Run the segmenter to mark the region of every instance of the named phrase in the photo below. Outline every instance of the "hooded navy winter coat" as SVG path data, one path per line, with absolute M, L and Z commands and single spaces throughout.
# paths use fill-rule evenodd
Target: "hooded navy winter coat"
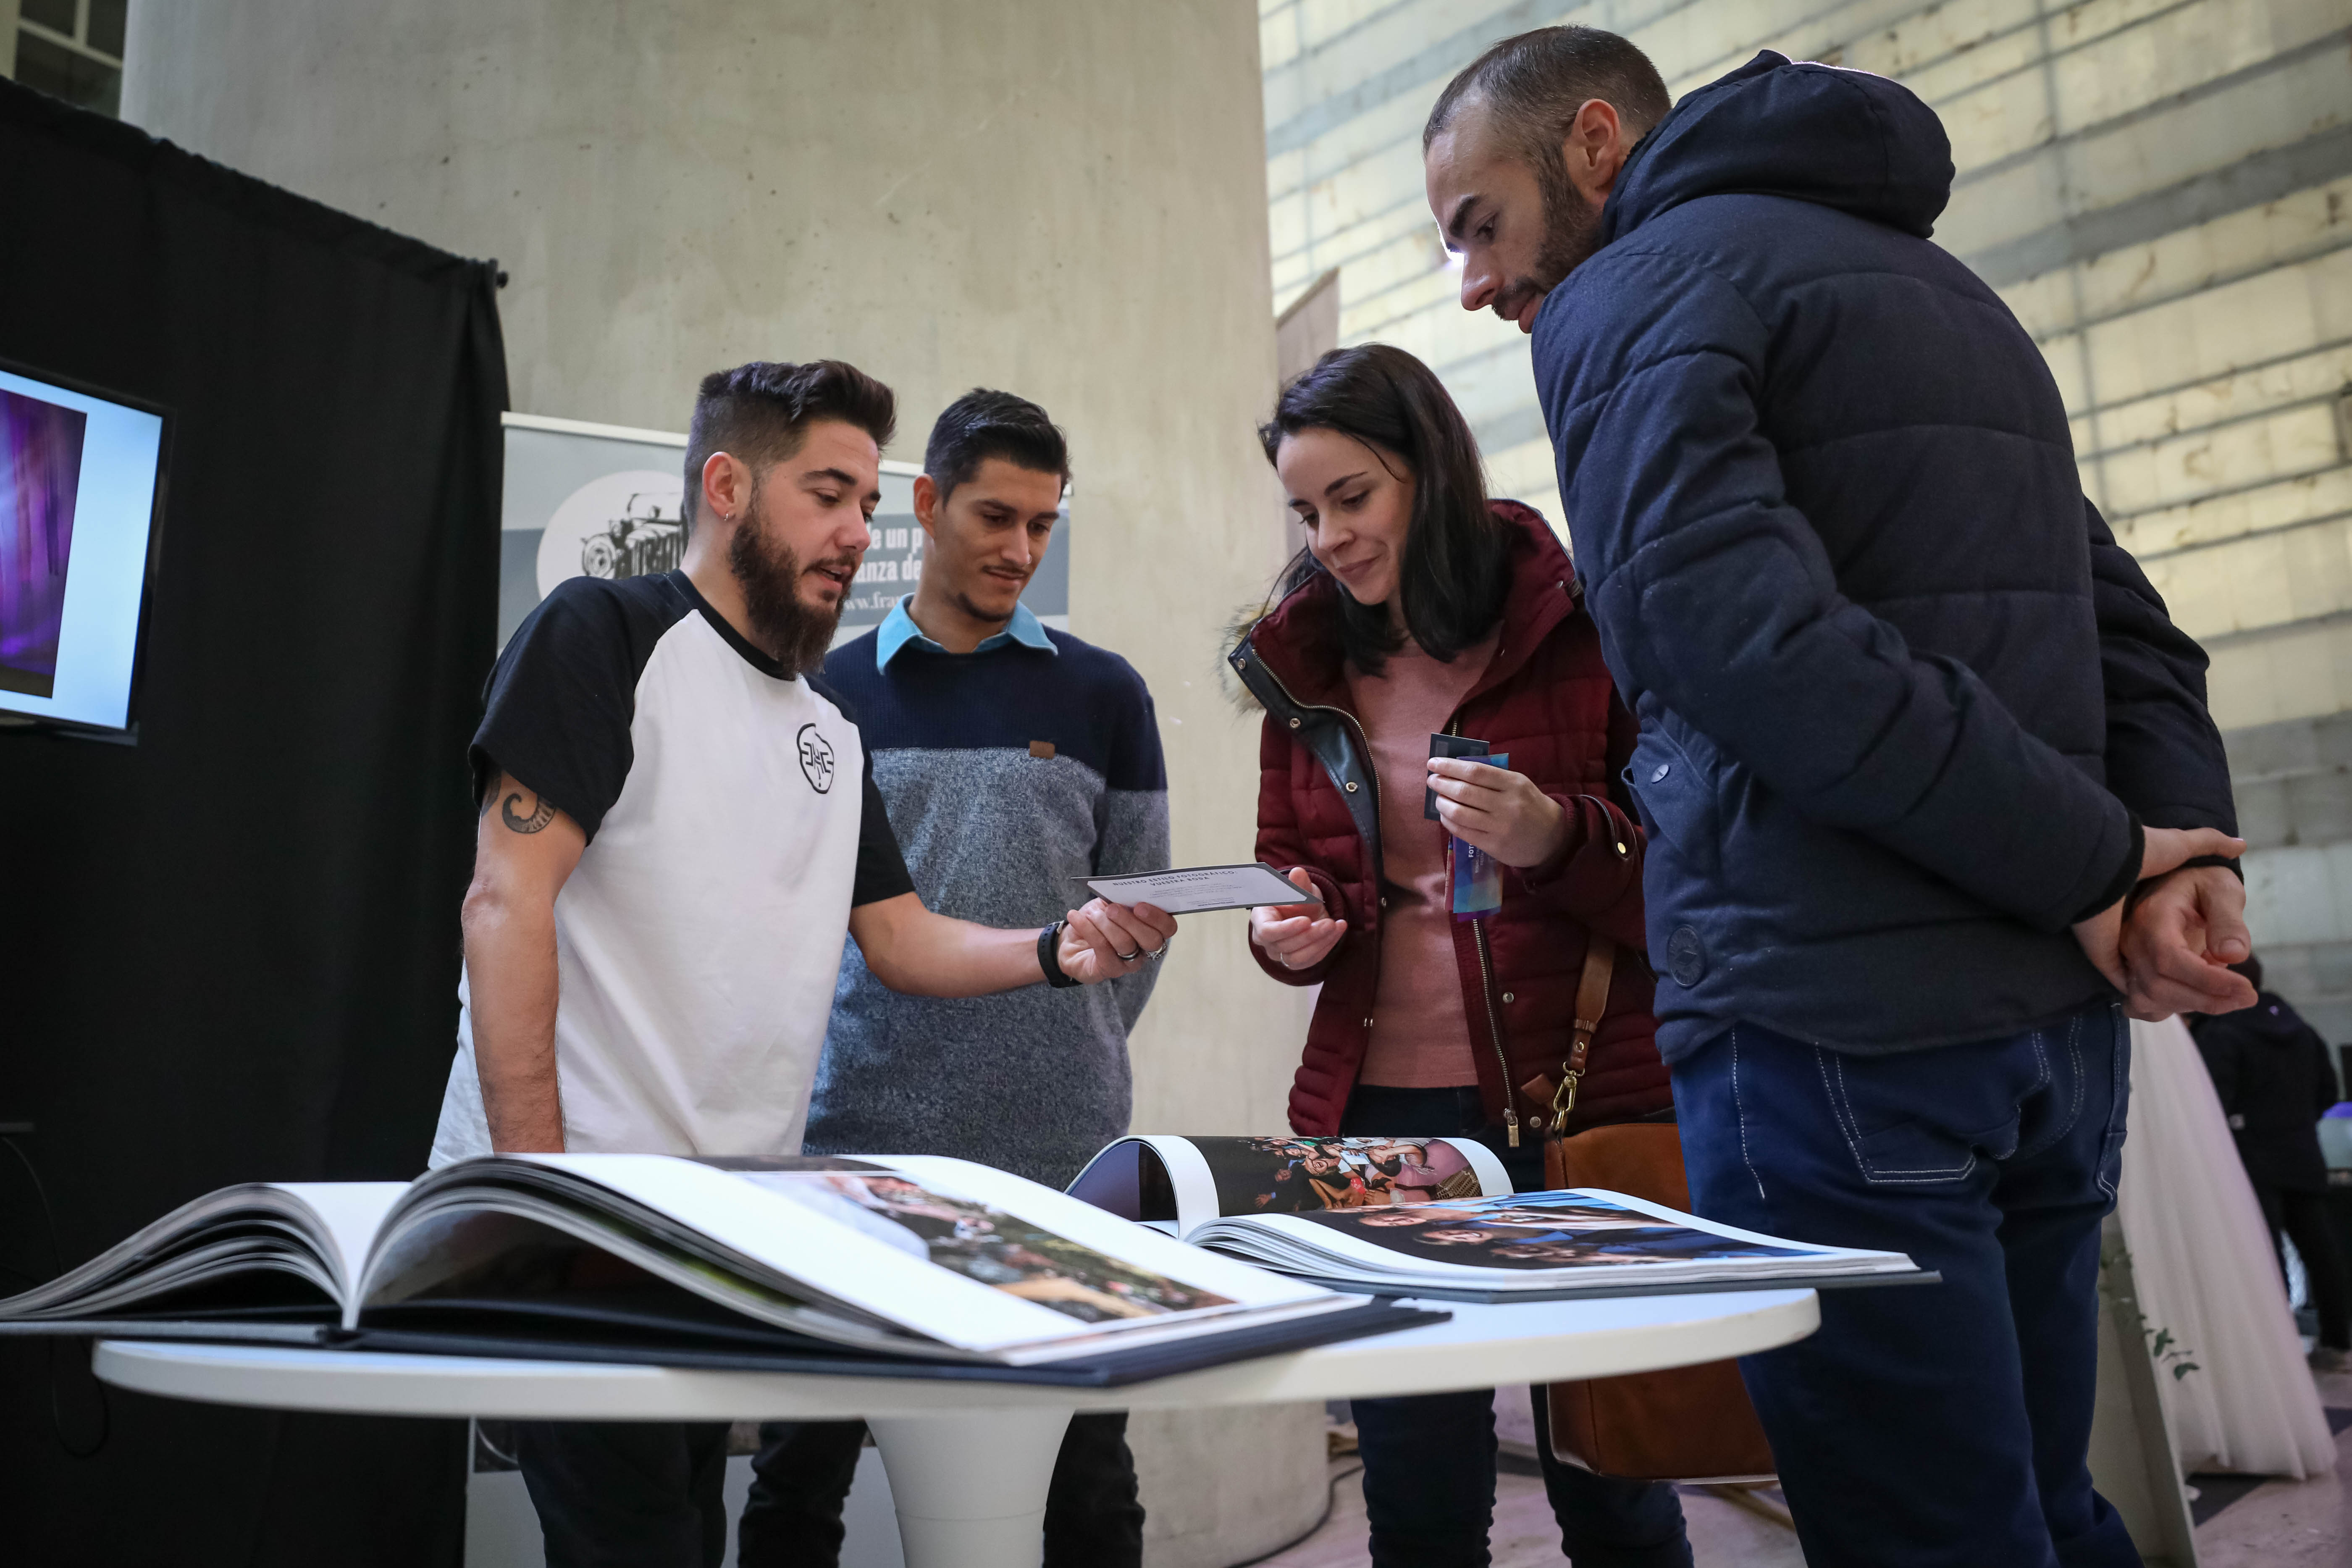
M 1949 142 L 1932 110 L 1891 80 L 1767 54 L 1687 97 L 1633 149 L 1601 214 L 1602 247 L 1549 295 L 1534 324 L 1534 363 L 1575 552 L 1607 659 L 1643 729 L 1629 776 L 1652 830 L 1645 887 L 1663 1055 L 1675 1061 L 1740 1019 L 1842 1051 L 1885 1053 L 2019 1033 L 2112 994 L 2068 929 L 2127 889 L 2138 865 L 2140 826 L 2234 827 L 2225 760 L 2204 703 L 2203 658 L 2081 492 L 2064 408 L 2039 350 L 1991 289 L 1927 237 L 1950 191 Z

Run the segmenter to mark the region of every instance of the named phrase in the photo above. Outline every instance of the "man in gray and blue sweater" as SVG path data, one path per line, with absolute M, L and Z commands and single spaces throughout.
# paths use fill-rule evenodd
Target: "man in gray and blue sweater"
M 835 649 L 824 667 L 827 684 L 855 714 L 910 873 L 929 909 L 994 925 L 1048 923 L 1067 906 L 1077 877 L 1163 868 L 1170 855 L 1165 773 L 1152 703 L 1141 679 L 1119 656 L 1043 626 L 1019 598 L 1048 551 L 1068 472 L 1066 441 L 1041 407 L 1007 393 L 976 390 L 950 405 L 932 429 L 914 500 L 926 541 L 919 584 L 878 629 Z M 1156 970 L 1096 987 L 1043 989 L 979 1000 L 919 999 L 885 989 L 850 943 L 845 952 L 803 1147 L 809 1153 L 931 1153 L 971 1159 L 1059 1187 L 1099 1148 L 1126 1131 L 1132 1100 L 1127 1038 L 1149 997 Z M 864 1436 L 861 1423 L 781 1426 L 767 1431 L 740 1535 L 743 1568 L 833 1563 L 842 1538 L 841 1510 Z M 1142 1521 L 1122 1413 L 1074 1417 L 1047 1500 L 1045 1563 L 1105 1568 L 1140 1563 Z

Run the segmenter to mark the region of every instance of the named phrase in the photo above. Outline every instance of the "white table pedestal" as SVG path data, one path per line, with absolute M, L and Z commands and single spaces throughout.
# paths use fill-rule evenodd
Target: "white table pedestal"
M 870 1418 L 867 1422 L 888 1474 L 907 1568 L 1036 1568 L 1042 1560 L 1044 1514 L 1048 1488 L 1072 1411 L 1065 1409 L 1007 1409 L 950 1415 Z

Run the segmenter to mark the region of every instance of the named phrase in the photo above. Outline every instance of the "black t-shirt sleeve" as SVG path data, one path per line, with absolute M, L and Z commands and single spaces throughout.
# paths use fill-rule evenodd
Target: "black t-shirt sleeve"
M 485 715 L 468 751 L 478 805 L 503 771 L 572 817 L 591 841 L 620 793 L 633 762 L 631 733 L 637 677 L 661 628 L 648 623 L 645 609 L 614 592 L 614 584 L 580 577 L 561 584 L 520 626 L 497 663 L 488 684 Z
M 863 768 L 861 824 L 853 891 L 853 907 L 877 902 L 916 890 L 887 816 L 887 806 L 875 779 L 872 754 L 866 752 Z

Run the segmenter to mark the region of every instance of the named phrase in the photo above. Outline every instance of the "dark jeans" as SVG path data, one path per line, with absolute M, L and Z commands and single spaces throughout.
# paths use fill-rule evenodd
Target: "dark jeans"
M 2128 1091 L 2129 1035 L 2119 1007 L 2099 1005 L 2045 1030 L 1886 1057 L 1838 1054 L 1741 1024 L 1674 1067 L 1674 1086 L 1696 1210 L 1708 1218 L 1809 1242 L 1905 1251 L 1943 1284 L 1823 1290 L 1819 1331 L 1806 1341 L 1743 1360 L 1810 1568 L 2129 1568 L 2140 1561 L 2116 1513 L 2093 1489 L 2086 1461 L 2096 1379 L 2100 1223 L 2113 1205 Z
M 2322 1193 L 2285 1190 L 2258 1183 L 2253 1186 L 2274 1242 L 2284 1277 L 2285 1267 L 2284 1250 L 2277 1243 L 2282 1233 L 2293 1242 L 2305 1267 L 2311 1302 L 2318 1317 L 2321 1347 L 2352 1351 L 2352 1302 L 2347 1302 L 2347 1266 L 2330 1216 L 2326 1196 Z
M 739 1568 L 835 1568 L 844 1540 L 843 1508 L 853 1480 L 866 1430 L 863 1421 L 763 1424 L 752 1485 L 739 1531 Z M 1044 1568 L 1140 1568 L 1144 1511 L 1139 1501 L 1132 1458 L 1125 1441 L 1126 1412 L 1077 1414 L 1070 1421 L 1049 1487 L 1045 1518 Z
M 726 1523 L 723 1492 L 728 1427 L 725 1423 L 531 1422 L 516 1426 L 516 1458 L 541 1525 L 547 1568 L 718 1568 L 724 1556 Z
M 1496 1448 L 1491 1390 L 1354 1401 L 1373 1568 L 1486 1568 L 1495 1493 Z M 1609 1479 L 1559 1462 L 1551 1455 L 1545 1401 L 1535 1399 L 1538 1462 L 1567 1557 L 1578 1568 L 1688 1568 L 1692 1562 L 1677 1494 L 1670 1485 Z M 1541 1148 L 1533 1139 L 1517 1149 L 1507 1147 L 1502 1130 L 1488 1125 L 1475 1088 L 1412 1089 L 1360 1084 L 1351 1095 L 1339 1131 L 1346 1136 L 1471 1136 L 1493 1148 L 1519 1192 L 1542 1188 Z

